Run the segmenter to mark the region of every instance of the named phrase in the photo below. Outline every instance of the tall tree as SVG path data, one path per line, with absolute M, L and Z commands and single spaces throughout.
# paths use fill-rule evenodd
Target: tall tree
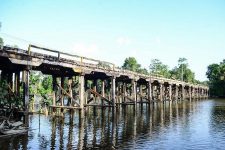
M 156 59 L 152 59 L 151 62 L 150 67 L 149 65 L 150 73 L 153 74 L 161 75 L 168 78 L 170 77 L 170 73 L 167 65 L 163 64 L 160 60 Z
M 196 79 L 195 81 L 195 75 L 193 71 L 189 68 L 188 63 L 186 58 L 179 58 L 178 61 L 178 66 L 174 67 L 170 72 L 171 74 L 171 78 L 177 79 L 180 80 L 187 82 L 195 83 Z
M 211 64 L 208 66 L 206 74 L 208 79 L 209 79 L 209 83 L 210 91 L 211 96 L 214 96 L 225 97 L 225 60 L 224 60 L 219 64 Z
M 148 74 L 148 70 L 146 68 L 142 68 L 141 66 L 134 57 L 130 57 L 126 58 L 122 67 L 124 69 L 125 69 L 136 72 L 143 74 L 149 75 Z
M 137 60 L 133 57 L 130 57 L 126 58 L 122 67 L 123 69 L 127 69 L 128 70 L 137 72 L 139 68 L 140 70 L 141 66 L 141 65 L 137 63 Z

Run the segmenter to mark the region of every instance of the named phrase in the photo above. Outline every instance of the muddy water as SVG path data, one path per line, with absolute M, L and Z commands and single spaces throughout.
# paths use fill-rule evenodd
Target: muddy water
M 79 118 L 79 113 L 75 112 L 72 116 L 67 112 L 64 117 L 56 117 L 40 115 L 34 115 L 30 116 L 30 128 L 33 129 L 27 133 L 29 134 L 7 138 L 0 138 L 0 149 L 72 149 L 224 149 L 225 141 L 225 100 L 219 100 L 209 99 L 207 100 L 201 100 L 190 102 L 181 102 L 170 104 L 168 103 L 163 105 L 158 104 L 153 107 L 143 106 L 139 105 L 135 110 L 133 106 L 122 107 L 114 112 L 108 108 L 103 110 L 99 108 L 94 115 L 92 108 L 86 112 L 84 119 Z

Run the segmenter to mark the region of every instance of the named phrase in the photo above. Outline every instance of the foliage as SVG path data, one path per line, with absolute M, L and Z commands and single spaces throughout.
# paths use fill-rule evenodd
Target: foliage
M 0 83 L 0 103 L 2 104 L 6 104 L 7 102 L 8 91 L 7 82 L 5 80 L 1 80 Z
M 156 59 L 152 59 L 151 62 L 150 67 L 149 65 L 150 73 L 153 74 L 160 75 L 164 77 L 168 78 L 170 77 L 170 73 L 167 65 L 163 64 L 160 60 Z
M 9 88 L 6 80 L 1 79 L 0 82 L 0 105 L 6 106 L 10 106 L 9 107 L 14 105 L 16 106 L 20 106 L 18 107 L 22 106 L 22 94 L 19 95 L 21 96 L 16 95 L 16 96 L 10 92 L 9 93 Z
M 208 79 L 209 79 L 210 95 L 213 96 L 225 97 L 225 89 L 224 91 L 225 87 L 225 60 L 224 60 L 218 64 L 211 64 L 208 66 L 206 74 Z
M 147 69 L 141 67 L 141 66 L 138 62 L 137 64 L 137 60 L 133 57 L 129 57 L 127 58 L 126 58 L 122 67 L 124 69 L 140 73 L 144 74 L 148 74 L 148 73 Z
M 178 62 L 178 66 L 174 67 L 170 72 L 171 76 L 171 78 L 175 79 L 182 80 L 185 82 L 196 83 L 197 80 L 195 80 L 195 76 L 194 72 L 192 72 L 188 65 L 187 60 L 186 58 L 179 58 Z
M 179 80 L 183 80 L 184 82 L 197 83 L 201 83 L 201 82 L 195 79 L 195 75 L 193 71 L 189 68 L 186 58 L 179 58 L 178 61 L 178 66 L 176 66 L 172 69 L 170 70 L 168 66 L 164 64 L 158 59 L 153 59 L 152 58 L 151 63 L 149 66 L 150 74 L 155 75 L 163 76 L 163 77 L 175 79 Z M 134 57 L 129 57 L 127 58 L 126 58 L 122 67 L 124 69 L 125 69 L 148 75 L 149 74 L 146 68 L 141 68 L 141 66 Z M 207 84 L 205 81 L 204 84 Z
M 108 63 L 100 61 L 98 64 L 99 67 L 106 69 L 111 69 L 110 65 Z
M 140 70 L 141 66 L 141 65 L 137 63 L 137 60 L 133 57 L 130 57 L 126 58 L 122 67 L 124 69 L 126 69 L 132 71 L 137 72 L 139 68 Z
M 41 73 L 33 71 L 31 71 L 30 76 L 30 85 L 31 85 L 29 90 L 31 95 L 40 94 L 43 99 L 41 103 L 43 105 L 50 105 L 52 101 L 51 97 L 49 96 L 52 92 L 52 78 L 50 76 L 42 75 Z
M 140 68 L 136 71 L 139 73 L 147 75 L 149 74 L 147 69 L 145 68 Z
M 0 36 L 0 48 L 2 48 L 4 44 L 4 42 L 2 38 Z

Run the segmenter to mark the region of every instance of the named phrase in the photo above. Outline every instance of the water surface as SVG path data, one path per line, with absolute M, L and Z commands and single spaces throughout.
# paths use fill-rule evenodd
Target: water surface
M 93 109 L 89 109 L 83 119 L 79 118 L 79 113 L 75 112 L 72 116 L 67 112 L 64 117 L 58 117 L 39 115 L 30 115 L 30 126 L 32 130 L 27 133 L 29 134 L 8 138 L 0 138 L 0 149 L 73 149 L 174 149 L 224 149 L 225 141 L 225 100 L 220 100 L 208 99 L 189 102 L 188 101 L 169 104 L 158 104 L 152 107 L 138 105 L 136 109 L 132 106 L 121 108 L 114 112 L 110 108 L 103 109 L 98 109 L 94 115 Z

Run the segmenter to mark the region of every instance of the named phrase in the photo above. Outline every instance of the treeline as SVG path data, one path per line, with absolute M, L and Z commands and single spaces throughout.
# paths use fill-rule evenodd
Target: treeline
M 162 77 L 174 79 L 179 80 L 186 82 L 198 84 L 206 84 L 206 82 L 201 82 L 195 79 L 195 74 L 189 67 L 188 62 L 186 58 L 179 58 L 178 61 L 178 65 L 173 68 L 170 70 L 168 66 L 168 65 L 163 64 L 159 59 L 152 59 L 148 69 L 141 67 L 141 66 L 134 57 L 130 57 L 126 58 L 122 66 L 123 69 L 125 69 L 136 72 L 141 73 L 148 75 L 150 74 L 153 75 L 162 76 Z
M 208 79 L 209 79 L 209 81 L 210 95 L 216 97 L 225 97 L 225 58 L 223 61 L 218 64 L 214 63 L 215 64 L 211 64 L 208 66 L 206 74 Z

